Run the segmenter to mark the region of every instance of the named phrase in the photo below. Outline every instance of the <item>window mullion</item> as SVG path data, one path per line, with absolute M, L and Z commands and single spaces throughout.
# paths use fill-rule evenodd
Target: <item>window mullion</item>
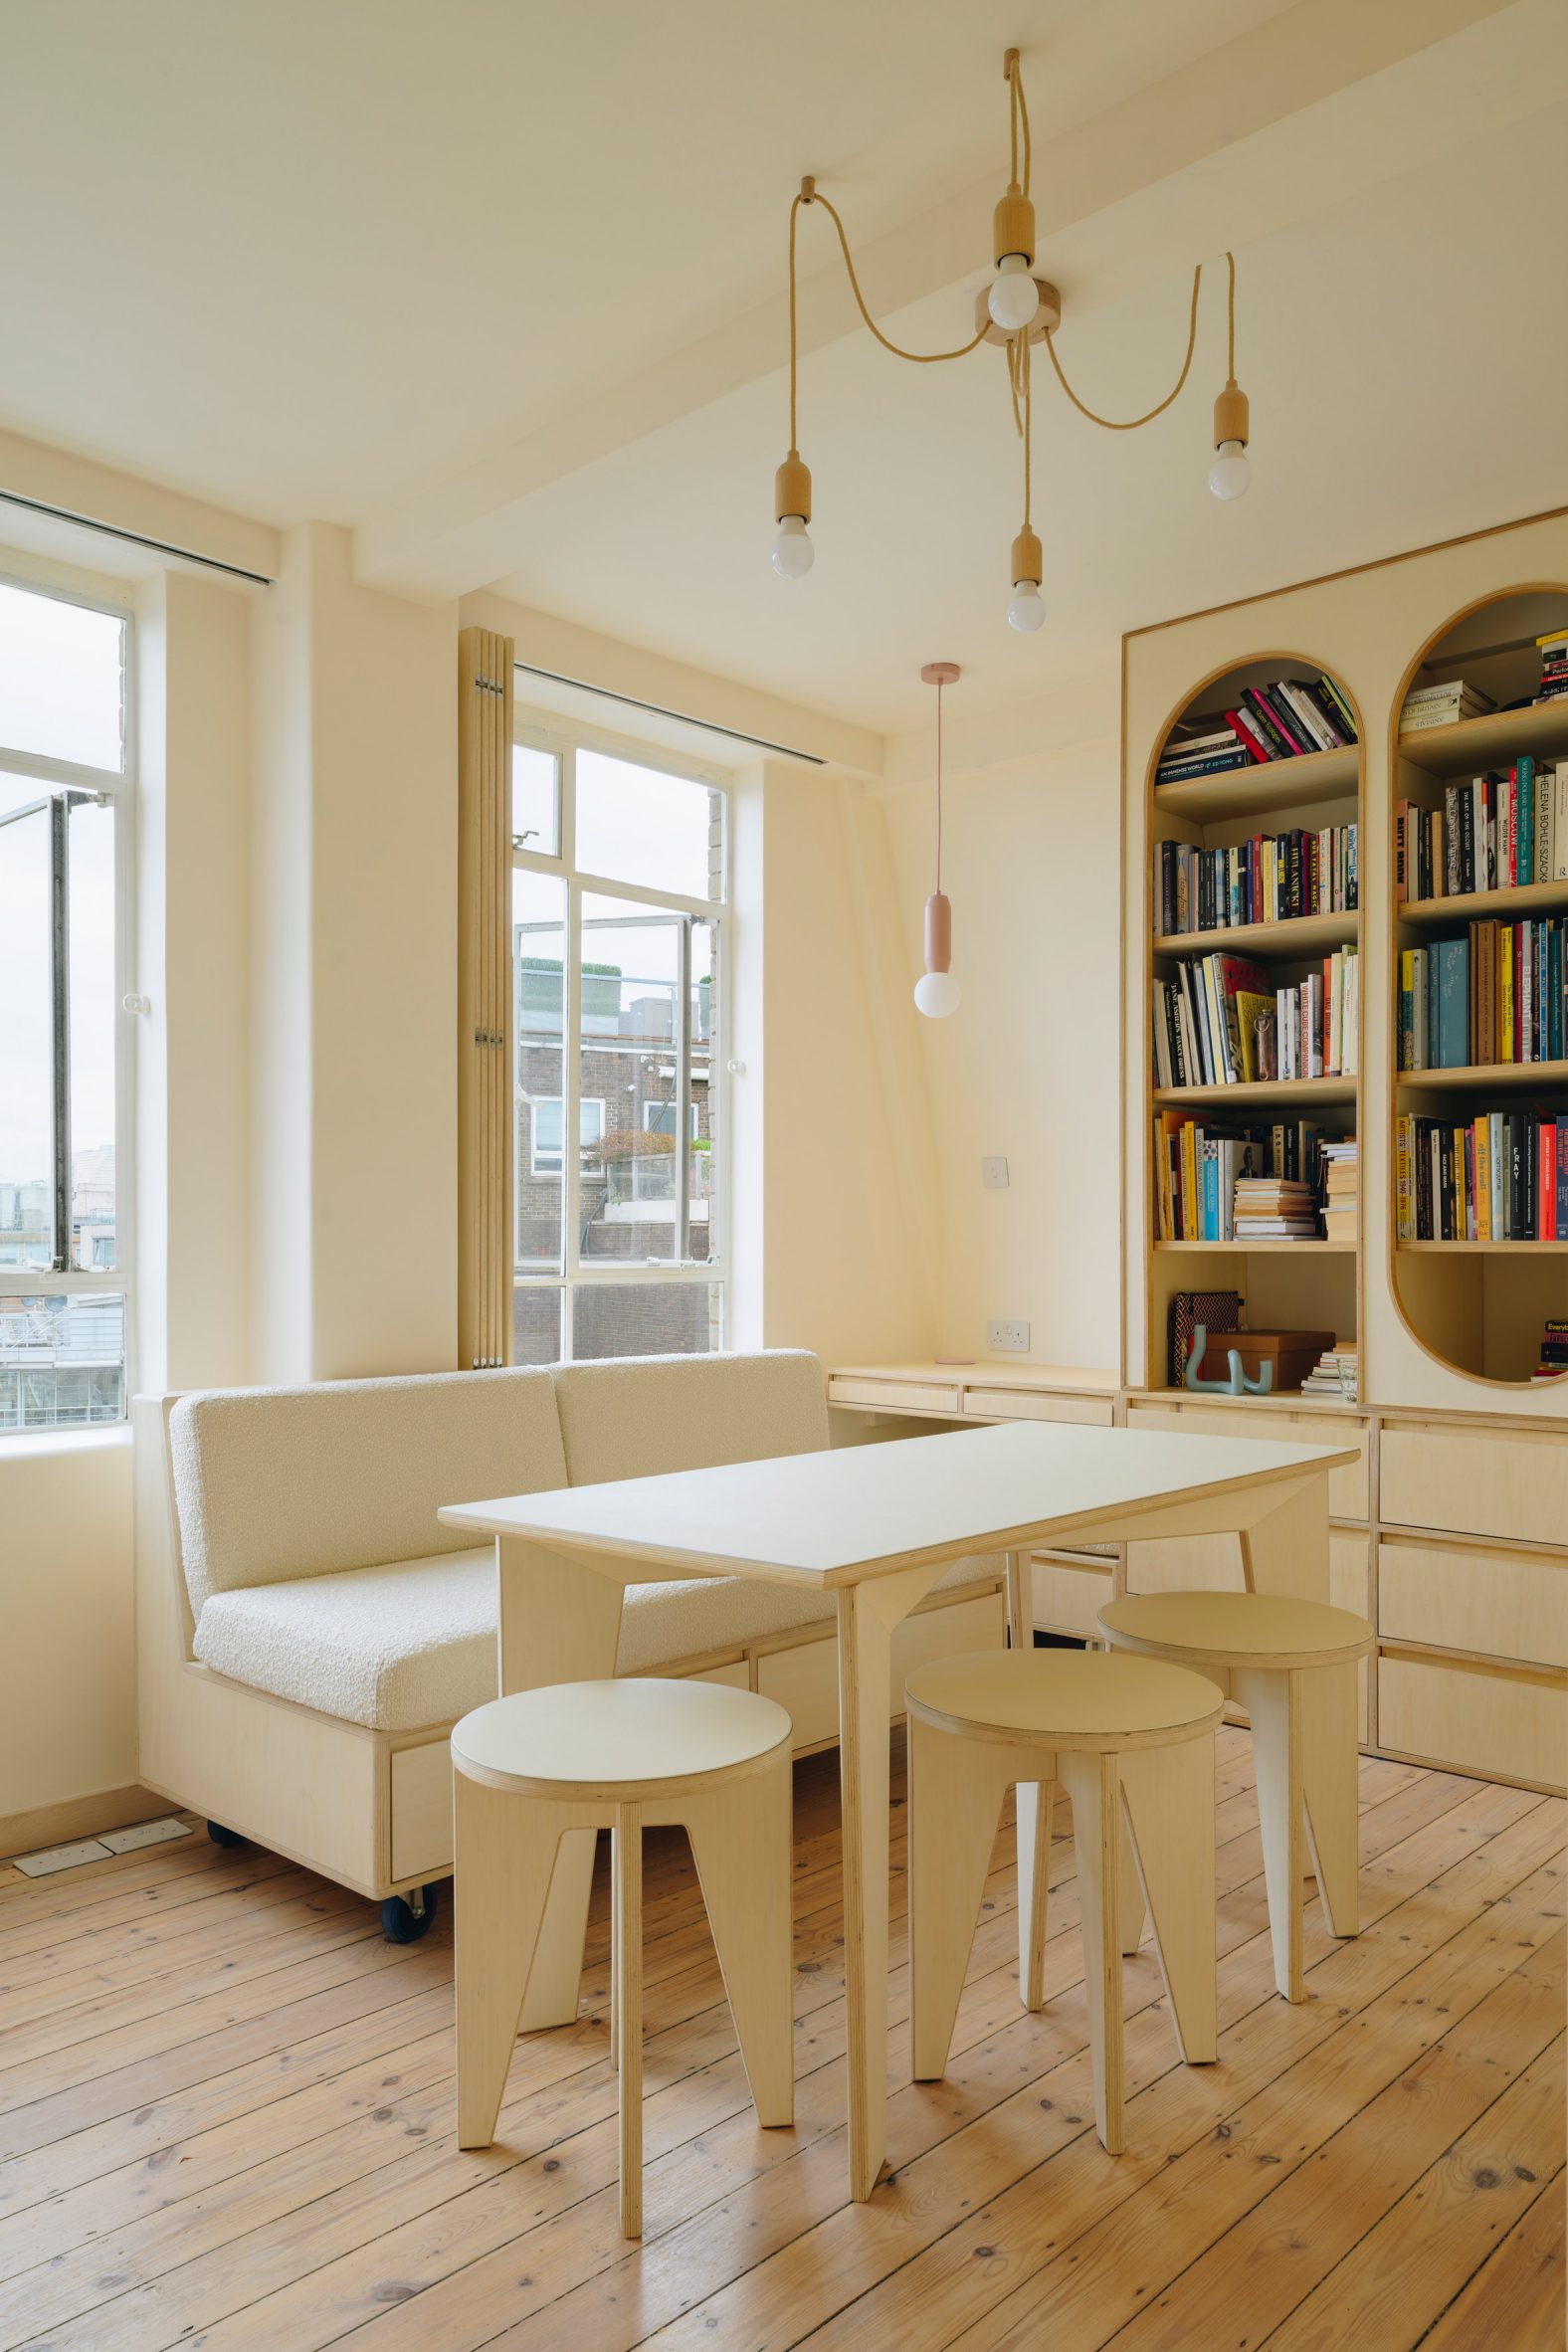
M 571 1351 L 569 1286 L 577 1272 L 581 1209 L 581 1116 L 582 891 L 575 876 L 567 876 L 566 980 L 563 1017 L 565 1032 L 562 1043 L 562 1269 L 567 1295 L 563 1303 L 563 1355 L 569 1357 Z
M 69 1273 L 71 1257 L 71 1130 L 69 997 L 69 806 L 64 796 L 57 795 L 50 804 L 51 850 L 51 969 L 53 1064 L 53 1272 Z
M 677 1166 L 676 1219 L 676 1262 L 689 1263 L 690 1142 L 691 967 L 691 920 L 684 915 L 679 926 L 678 1001 L 675 1031 L 677 1091 L 676 1120 Z

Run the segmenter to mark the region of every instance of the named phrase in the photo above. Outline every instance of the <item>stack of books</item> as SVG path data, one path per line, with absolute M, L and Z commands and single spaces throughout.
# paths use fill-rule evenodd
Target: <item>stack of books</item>
M 1554 700 L 1568 692 L 1568 628 L 1562 628 L 1536 640 L 1541 657 L 1541 682 L 1535 700 L 1541 702 Z
M 1553 1063 L 1568 1057 L 1568 917 L 1556 916 L 1510 924 L 1492 920 L 1470 923 L 1468 935 L 1401 952 L 1400 964 L 1399 1069 L 1408 1072 L 1504 1064 Z
M 1400 733 L 1405 734 L 1475 717 L 1496 708 L 1494 701 L 1480 689 L 1460 680 L 1419 687 L 1407 696 L 1401 712 Z
M 1204 849 L 1171 839 L 1159 842 L 1156 851 L 1156 931 L 1168 935 L 1355 909 L 1358 904 L 1358 828 L 1351 824 L 1311 831 L 1297 829 L 1277 835 L 1259 834 L 1247 842 L 1226 848 Z
M 1322 1225 L 1325 1240 L 1354 1243 L 1356 1238 L 1359 1178 L 1357 1138 L 1353 1136 L 1344 1138 L 1325 1138 L 1319 1148 L 1323 1172 Z
M 1535 1370 L 1530 1377 L 1535 1380 L 1559 1380 L 1568 1374 L 1568 1321 L 1560 1319 L 1548 1319 L 1544 1324 L 1539 1358 Z
M 1235 708 L 1180 722 L 1166 742 L 1156 770 L 1156 783 L 1162 785 L 1194 780 L 1257 762 L 1267 763 L 1354 744 L 1358 738 L 1348 701 L 1332 679 L 1322 674 L 1316 679 L 1283 679 L 1244 689 Z
M 1358 1394 L 1358 1343 L 1337 1341 L 1333 1348 L 1325 1350 L 1313 1370 L 1302 1383 L 1301 1394 L 1331 1397 L 1342 1401 L 1355 1402 Z
M 1395 1121 L 1396 1225 L 1400 1240 L 1529 1242 L 1568 1239 L 1568 1117 L 1536 1110 L 1485 1113 L 1468 1124 L 1455 1125 L 1425 1117 L 1401 1115 Z
M 1568 879 L 1568 760 L 1540 763 L 1526 753 L 1504 774 L 1487 774 L 1446 787 L 1443 807 L 1430 809 L 1404 799 L 1396 803 L 1395 867 L 1397 899 L 1410 901 Z
M 1304 1181 L 1270 1177 L 1264 1178 L 1240 1177 L 1235 1184 L 1234 1227 L 1237 1242 L 1270 1240 L 1312 1241 L 1320 1237 L 1312 1185 Z

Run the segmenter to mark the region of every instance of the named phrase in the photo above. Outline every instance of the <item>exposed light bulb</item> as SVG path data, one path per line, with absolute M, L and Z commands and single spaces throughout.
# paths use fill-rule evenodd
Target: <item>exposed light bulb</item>
M 1039 296 L 1028 257 L 1022 253 L 1009 253 L 1002 257 L 988 294 L 988 310 L 994 323 L 1008 334 L 1027 328 L 1035 318 L 1039 305 Z
M 916 1008 L 925 1017 L 933 1019 L 945 1018 L 954 1012 L 961 1001 L 961 986 L 949 971 L 926 971 L 916 982 L 913 993 Z
M 1239 440 L 1229 439 L 1220 443 L 1208 477 L 1209 488 L 1215 496 L 1223 500 L 1233 499 L 1245 493 L 1250 484 L 1251 470 L 1245 451 L 1247 446 Z
M 777 573 L 784 578 L 797 578 L 810 571 L 814 560 L 814 548 L 803 518 L 797 514 L 788 514 L 781 518 L 771 550 L 771 561 Z
M 1041 628 L 1046 617 L 1046 609 L 1039 585 L 1032 580 L 1020 580 L 1014 585 L 1008 609 L 1008 621 L 1013 629 L 1022 633 L 1033 633 Z

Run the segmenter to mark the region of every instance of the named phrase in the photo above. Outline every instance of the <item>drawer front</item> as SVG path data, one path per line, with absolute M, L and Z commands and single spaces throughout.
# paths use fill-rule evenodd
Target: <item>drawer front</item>
M 1369 1435 L 1365 1424 L 1347 1421 L 1339 1415 L 1218 1408 L 1202 1404 L 1168 1405 L 1133 1401 L 1127 1407 L 1128 1426 L 1193 1431 L 1285 1443 L 1314 1444 L 1357 1449 L 1360 1460 L 1329 1472 L 1329 1509 L 1335 1518 L 1365 1521 L 1370 1517 L 1370 1490 L 1368 1465 Z
M 958 1416 L 960 1412 L 960 1397 L 957 1383 L 886 1382 L 836 1375 L 829 1382 L 829 1404 L 880 1408 L 895 1412 L 936 1413 Z
M 969 1386 L 964 1391 L 964 1412 L 997 1420 L 1035 1421 L 1111 1428 L 1115 1411 L 1109 1399 Z
M 1543 1666 L 1568 1666 L 1568 1558 L 1491 1549 L 1481 1545 L 1423 1543 L 1390 1537 L 1379 1545 L 1379 1632 L 1384 1639 L 1477 1652 Z
M 425 1745 L 393 1752 L 390 1761 L 391 1815 L 391 1876 L 395 1879 L 438 1878 L 451 1872 L 453 1858 L 452 1779 L 449 1742 L 445 1737 Z
M 1380 1453 L 1380 1519 L 1396 1524 L 1554 1545 L 1568 1545 L 1568 1433 L 1503 1432 L 1458 1425 L 1387 1425 L 1383 1429 Z
M 1422 1661 L 1382 1658 L 1378 1666 L 1379 1746 L 1469 1771 L 1562 1787 L 1565 1739 L 1568 1729 L 1568 1691 L 1504 1676 Z
M 1112 1582 L 1108 1564 L 1103 1572 L 1068 1566 L 1038 1557 L 1033 1568 L 1034 1621 L 1038 1628 L 1082 1639 L 1100 1639 L 1096 1612 L 1110 1601 Z

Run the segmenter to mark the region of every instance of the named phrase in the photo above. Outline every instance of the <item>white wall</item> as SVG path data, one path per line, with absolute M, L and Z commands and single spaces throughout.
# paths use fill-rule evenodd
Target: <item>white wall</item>
M 922 1021 L 908 995 L 921 966 L 921 909 L 932 884 L 934 795 L 929 781 L 900 785 L 883 799 L 902 924 L 904 1027 L 919 1039 L 933 1110 L 941 1237 L 938 1335 L 942 1354 L 984 1355 L 989 1318 L 1028 1320 L 1033 1361 L 1117 1367 L 1120 1355 L 1119 1093 L 1118 975 L 1120 918 L 1118 748 L 1108 736 L 946 775 L 943 883 L 954 909 L 953 971 L 964 989 L 959 1011 L 943 1022 Z M 1008 1190 L 982 1190 L 979 1159 L 992 1153 L 1008 1157 Z

